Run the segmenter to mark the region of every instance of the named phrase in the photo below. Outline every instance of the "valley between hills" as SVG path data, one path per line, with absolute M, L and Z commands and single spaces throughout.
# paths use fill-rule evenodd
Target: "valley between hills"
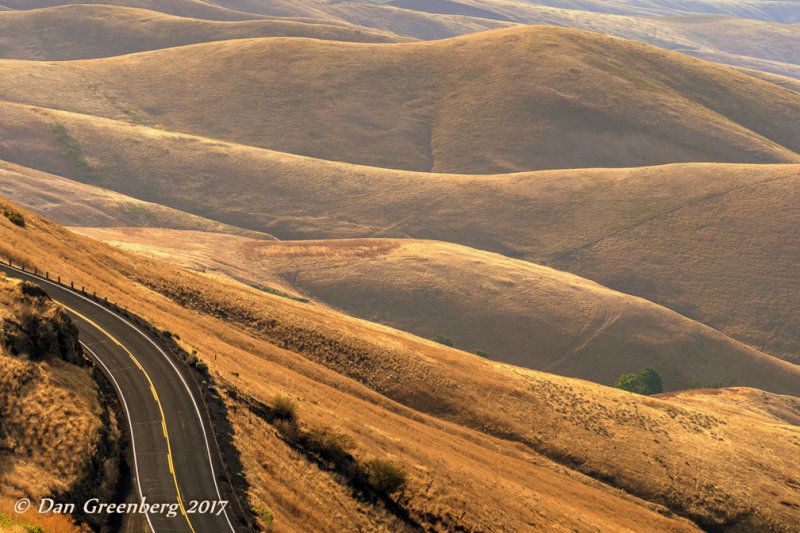
M 800 152 L 799 17 L 791 2 L 501 2 L 497 0 L 352 2 L 231 0 L 0 2 L 0 261 L 67 280 L 148 323 L 183 357 L 180 364 L 203 385 L 226 468 L 235 470 L 232 489 L 247 512 L 241 531 L 667 531 L 794 532 L 800 520 Z M 109 497 L 132 498 L 128 426 L 96 362 L 80 356 L 79 333 L 62 307 L 10 272 L 0 284 L 0 531 L 78 532 L 101 526 L 95 519 L 14 514 L 18 498 L 77 497 L 100 489 Z M 648 395 L 622 390 L 619 376 L 653 367 L 664 387 Z M 120 530 L 137 531 L 145 524 L 124 522 Z M 32 431 L 33 421 L 61 430 Z

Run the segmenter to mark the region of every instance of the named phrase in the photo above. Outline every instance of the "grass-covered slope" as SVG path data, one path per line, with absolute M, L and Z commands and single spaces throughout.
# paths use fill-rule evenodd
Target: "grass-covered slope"
M 281 238 L 409 237 L 449 241 L 517 257 L 571 271 L 617 290 L 654 301 L 770 354 L 796 361 L 800 352 L 798 278 L 791 274 L 800 260 L 800 249 L 795 230 L 800 222 L 795 208 L 800 176 L 797 165 L 730 165 L 696 164 L 628 169 L 591 169 L 490 176 L 461 176 L 390 171 L 321 161 L 83 116 L 7 104 L 1 106 L 8 134 L 0 143 L 0 158 L 82 181 L 88 181 L 137 198 L 152 201 L 238 227 L 269 233 Z
M 297 22 L 286 20 L 261 20 L 228 22 L 183 18 L 146 10 L 115 6 L 97 5 L 68 5 L 46 9 L 7 12 L 0 15 L 0 57 L 10 59 L 65 60 L 106 57 L 205 42 L 260 37 L 303 37 L 337 41 L 374 42 L 397 41 L 398 37 L 349 27 Z
M 63 533 L 85 531 L 65 516 L 39 515 L 34 510 L 23 515 L 12 511 L 14 502 L 22 498 L 37 502 L 46 497 L 55 499 L 110 498 L 117 494 L 122 468 L 121 437 L 112 408 L 104 404 L 100 388 L 81 353 L 77 329 L 64 311 L 35 286 L 8 279 L 0 273 L 0 431 L 0 531 L 51 531 Z M 96 517 L 83 517 L 98 526 Z M 4 232 L 8 220 L 3 216 Z
M 623 373 L 632 372 L 651 364 L 663 375 L 667 391 L 711 383 L 747 386 L 784 394 L 800 394 L 800 367 L 769 357 L 688 319 L 644 300 L 619 293 L 577 276 L 517 260 L 456 245 L 429 241 L 374 239 L 307 241 L 260 241 L 228 235 L 176 230 L 119 228 L 75 228 L 79 232 L 128 249 L 194 269 L 220 272 L 257 287 L 273 284 L 276 278 L 317 302 L 427 338 L 443 333 L 465 351 L 484 350 L 491 359 L 610 385 Z
M 727 67 L 707 63 L 645 45 L 576 30 L 540 27 L 492 31 L 432 43 L 388 44 L 339 43 L 308 39 L 253 39 L 194 45 L 112 58 L 58 64 L 10 61 L 0 61 L 0 97 L 7 100 L 109 117 L 128 116 L 134 120 L 159 127 L 326 159 L 405 169 L 479 173 L 555 168 L 612 167 L 693 161 L 757 163 L 799 161 L 800 95 Z
M 258 19 L 263 17 L 255 14 L 236 11 L 202 0 L 171 0 L 167 1 L 159 0 L 4 0 L 5 4 L 13 10 L 29 10 L 76 4 L 87 5 L 110 5 L 145 9 L 187 18 L 193 18 L 224 21 L 234 21 Z
M 299 403 L 300 425 L 313 430 L 325 425 L 352 438 L 351 451 L 359 462 L 388 458 L 408 471 L 408 489 L 396 501 L 428 527 L 516 530 L 520 529 L 674 531 L 737 527 L 766 531 L 791 530 L 800 493 L 795 474 L 799 429 L 776 418 L 746 412 L 732 416 L 728 408 L 684 406 L 681 400 L 645 398 L 602 386 L 487 361 L 403 333 L 251 289 L 229 281 L 216 280 L 119 251 L 68 232 L 5 201 L 2 207 L 19 210 L 28 221 L 24 229 L 0 220 L 0 253 L 75 279 L 180 335 L 184 347 L 198 349 L 230 403 L 237 445 L 248 459 L 243 472 L 251 484 L 251 504 L 269 506 L 281 527 L 326 531 L 377 523 L 399 532 L 409 527 L 380 505 L 356 499 L 340 480 L 289 447 L 287 432 L 279 433 L 247 397 L 271 406 L 274 393 L 289 395 Z M 670 512 L 692 519 L 692 525 Z

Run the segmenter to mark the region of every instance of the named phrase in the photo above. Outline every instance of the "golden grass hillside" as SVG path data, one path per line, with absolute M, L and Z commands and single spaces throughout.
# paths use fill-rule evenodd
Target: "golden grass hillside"
M 326 159 L 383 167 L 450 172 L 489 173 L 553 168 L 612 167 L 693 161 L 780 163 L 800 161 L 794 150 L 800 149 L 800 95 L 732 69 L 633 42 L 570 29 L 527 26 L 426 43 L 367 44 L 284 38 L 239 40 L 180 47 L 112 58 L 62 63 L 0 61 L 0 97 L 7 100 L 113 118 L 126 115 L 133 120 L 163 128 Z
M 791 274 L 800 260 L 800 248 L 795 229 L 800 223 L 795 205 L 800 175 L 797 165 L 728 165 L 694 164 L 628 169 L 590 169 L 487 176 L 464 176 L 393 171 L 326 162 L 74 114 L 0 103 L 6 134 L 0 138 L 0 158 L 107 188 L 235 226 L 271 234 L 281 239 L 386 237 L 407 237 L 448 241 L 553 266 L 665 306 L 772 355 L 796 361 L 800 350 L 798 279 Z M 742 260 L 742 242 L 747 243 L 746 260 Z
M 424 40 L 443 39 L 465 34 L 516 26 L 520 25 L 512 22 L 459 15 L 433 14 L 397 8 L 386 4 L 378 4 L 347 2 L 336 4 L 329 4 L 325 6 L 326 12 L 354 24 L 374 28 Z
M 228 22 L 183 18 L 146 10 L 104 5 L 70 5 L 27 11 L 9 11 L 0 15 L 0 57 L 10 59 L 56 60 L 99 58 L 205 42 L 258 37 L 303 37 L 330 40 L 365 42 L 387 42 L 400 40 L 392 35 L 339 26 L 305 23 L 283 20 L 264 20 Z
M 352 499 L 336 478 L 291 450 L 282 435 L 243 399 L 271 404 L 274 393 L 288 394 L 300 404 L 300 422 L 311 429 L 327 426 L 353 438 L 355 457 L 365 460 L 387 457 L 407 468 L 410 487 L 398 501 L 424 524 L 439 523 L 440 527 L 510 531 L 529 528 L 561 529 L 691 530 L 694 526 L 670 515 L 662 505 L 706 527 L 738 527 L 743 530 L 792 531 L 800 491 L 794 471 L 800 442 L 799 428 L 746 414 L 738 415 L 683 405 L 677 401 L 646 398 L 588 383 L 488 361 L 393 330 L 260 292 L 227 280 L 216 280 L 123 252 L 68 232 L 20 208 L 4 203 L 4 207 L 19 210 L 28 222 L 23 229 L 0 220 L 0 253 L 32 266 L 57 265 L 63 277 L 84 284 L 177 333 L 187 349 L 196 348 L 231 399 L 229 407 L 251 487 L 250 503 L 268 505 L 282 531 L 357 529 L 359 523 L 403 526 L 383 508 Z
M 256 287 L 275 286 L 275 277 L 304 295 L 358 317 L 385 324 L 427 338 L 443 333 L 465 351 L 485 350 L 491 359 L 610 385 L 623 373 L 634 372 L 646 365 L 653 365 L 662 373 L 667 391 L 716 382 L 732 385 L 745 385 L 784 394 L 800 394 L 800 367 L 762 354 L 699 324 L 649 302 L 612 291 L 583 278 L 530 263 L 456 245 L 430 241 L 376 239 L 278 242 L 260 241 L 230 235 L 172 230 L 120 228 L 75 228 L 79 232 L 133 251 L 197 270 L 223 273 Z
M 14 10 L 28 10 L 55 7 L 65 5 L 84 4 L 95 5 L 113 5 L 151 10 L 182 17 L 224 21 L 234 21 L 258 19 L 263 17 L 250 13 L 243 13 L 200 0 L 170 0 L 166 2 L 162 0 L 4 0 L 6 6 Z
M 52 532 L 78 531 L 78 527 L 67 517 L 39 517 L 34 511 L 21 516 L 13 512 L 11 502 L 24 497 L 36 502 L 44 497 L 61 498 L 108 497 L 115 493 L 119 474 L 119 437 L 114 417 L 106 406 L 100 405 L 100 390 L 82 360 L 75 327 L 67 316 L 35 286 L 7 279 L 3 275 L 0 279 L 0 438 L 0 527 L 4 531 L 25 531 L 23 525 L 40 526 Z
M 19 204 L 23 205 L 65 226 L 84 225 L 103 227 L 145 227 L 166 228 L 235 234 L 257 239 L 275 240 L 272 235 L 241 229 L 153 203 L 143 201 L 111 191 L 17 165 L 0 160 L 0 195 Z

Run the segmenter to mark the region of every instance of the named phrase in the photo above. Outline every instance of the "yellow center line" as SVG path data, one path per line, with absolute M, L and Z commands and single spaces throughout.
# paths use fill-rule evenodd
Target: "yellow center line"
M 196 533 L 191 523 L 184 507 L 178 482 L 174 469 L 171 447 L 163 408 L 151 378 L 133 354 L 121 343 L 109 333 L 93 321 L 87 317 L 60 302 L 57 302 L 65 308 L 90 324 L 105 335 L 124 350 L 143 373 L 149 382 L 152 394 L 160 409 L 162 427 L 168 450 L 167 457 L 169 468 L 175 483 L 177 497 L 181 512 L 185 518 L 192 532 Z

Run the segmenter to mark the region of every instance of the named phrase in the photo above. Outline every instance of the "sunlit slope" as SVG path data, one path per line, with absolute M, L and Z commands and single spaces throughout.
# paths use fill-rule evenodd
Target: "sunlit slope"
M 287 36 L 363 42 L 382 42 L 398 38 L 346 27 L 278 20 L 226 22 L 184 18 L 133 8 L 99 5 L 70 5 L 46 9 L 7 12 L 0 15 L 0 57 L 12 59 L 62 60 L 106 57 L 204 42 L 246 38 Z
M 146 202 L 111 191 L 17 165 L 0 160 L 0 195 L 66 226 L 74 225 L 152 227 L 217 232 L 228 234 L 245 235 L 250 238 L 275 240 L 271 235 L 244 230 L 166 207 L 156 203 Z
M 568 9 L 580 9 L 605 13 L 635 14 L 642 15 L 686 15 L 702 13 L 707 14 L 723 14 L 732 16 L 785 23 L 793 23 L 800 22 L 800 8 L 793 0 L 634 0 L 542 0 L 537 3 Z
M 249 458 L 244 473 L 251 484 L 251 505 L 266 504 L 282 524 L 295 530 L 336 531 L 346 518 L 349 530 L 378 525 L 394 531 L 407 531 L 407 527 L 379 505 L 360 501 L 333 476 L 294 451 L 270 425 L 249 411 L 242 397 L 269 403 L 274 393 L 289 394 L 299 401 L 301 421 L 314 427 L 326 425 L 355 439 L 355 452 L 362 461 L 387 456 L 410 470 L 409 489 L 405 504 L 415 518 L 454 528 L 484 529 L 503 523 L 502 531 L 513 531 L 533 525 L 537 528 L 590 530 L 596 528 L 668 531 L 696 531 L 690 523 L 657 514 L 667 510 L 614 490 L 557 464 L 539 452 L 441 419 L 443 405 L 435 395 L 427 405 L 436 418 L 410 409 L 377 393 L 358 381 L 374 386 L 388 382 L 376 379 L 389 349 L 395 355 L 393 375 L 413 378 L 411 382 L 395 383 L 394 397 L 414 396 L 419 387 L 430 387 L 420 380 L 420 365 L 428 368 L 424 375 L 452 389 L 456 375 L 467 377 L 469 367 L 491 377 L 490 389 L 522 381 L 512 373 L 465 354 L 447 350 L 404 334 L 252 290 L 237 284 L 211 279 L 121 252 L 67 232 L 26 212 L 26 227 L 21 229 L 0 218 L 0 249 L 18 261 L 32 259 L 114 299 L 181 335 L 186 349 L 197 348 L 224 387 L 226 397 L 235 393 L 238 400 L 231 400 L 237 448 Z M 365 357 L 339 374 L 313 361 L 326 351 L 336 356 L 357 352 Z M 273 326 L 250 325 L 254 313 Z M 468 501 L 472 513 L 455 513 Z M 221 321 L 218 312 L 233 313 Z M 1 201 L 2 208 L 20 209 Z M 436 488 L 429 485 L 435 471 Z
M 800 159 L 792 150 L 800 150 L 800 95 L 734 70 L 640 44 L 581 31 L 546 27 L 529 27 L 488 32 L 436 42 L 387 45 L 340 43 L 306 39 L 253 39 L 195 45 L 112 58 L 66 63 L 0 61 L 0 98 L 109 117 L 119 117 L 125 109 L 133 120 L 166 128 L 321 158 L 385 167 L 454 172 L 485 173 L 549 168 L 608 167 L 689 161 L 752 162 L 792 162 Z
M 409 491 L 403 502 L 416 517 L 425 512 L 442 519 L 447 528 L 488 529 L 502 523 L 502 530 L 541 529 L 680 531 L 692 526 L 670 517 L 660 503 L 705 528 L 734 527 L 771 531 L 791 530 L 800 496 L 795 476 L 800 429 L 745 413 L 735 416 L 713 407 L 683 407 L 679 402 L 642 397 L 585 382 L 494 363 L 393 330 L 260 292 L 228 281 L 216 280 L 132 255 L 72 234 L 25 211 L 29 223 L 23 230 L 0 219 L 0 253 L 53 270 L 94 288 L 179 334 L 186 349 L 197 348 L 226 391 L 268 403 L 278 390 L 299 399 L 304 424 L 329 424 L 355 438 L 357 456 L 366 458 L 389 455 L 409 468 Z M 336 489 L 336 481 L 328 475 L 291 475 L 310 471 L 309 464 L 289 449 L 272 428 L 235 399 L 233 418 L 237 444 L 251 460 L 244 473 L 254 486 L 250 498 L 264 498 L 292 527 L 325 530 L 333 510 L 357 524 L 373 518 L 389 523 L 370 506 L 359 513 L 357 503 Z M 646 503 L 609 488 L 609 484 L 652 502 Z M 296 494 L 314 498 L 314 508 L 302 505 Z M 456 512 L 467 501 L 472 512 Z
M 259 15 L 240 12 L 222 7 L 202 0 L 171 0 L 167 1 L 161 0 L 4 0 L 6 6 L 14 10 L 28 10 L 75 4 L 112 5 L 152 10 L 183 17 L 225 21 L 250 20 L 263 18 Z
M 411 37 L 425 40 L 442 39 L 464 34 L 515 26 L 519 24 L 512 22 L 459 15 L 448 15 L 434 14 L 397 8 L 386 4 L 379 4 L 346 2 L 338 4 L 329 4 L 325 6 L 327 12 L 351 23 L 359 25 L 393 32 Z
M 619 375 L 653 364 L 663 375 L 667 389 L 682 389 L 694 383 L 722 382 L 728 385 L 744 385 L 786 394 L 800 394 L 800 367 L 764 355 L 714 331 L 649 302 L 613 291 L 574 275 L 493 254 L 440 242 L 373 239 L 316 241 L 268 242 L 211 233 L 152 229 L 106 228 L 75 228 L 78 232 L 189 268 L 210 267 L 254 286 L 268 286 L 276 276 L 316 302 L 323 302 L 351 314 L 428 338 L 445 333 L 464 351 L 485 350 L 492 359 L 611 385 Z
M 243 228 L 269 233 L 281 239 L 385 236 L 443 240 L 548 264 L 668 307 L 773 355 L 795 360 L 800 350 L 798 327 L 800 280 L 792 274 L 800 258 L 797 200 L 800 172 L 798 165 L 674 165 L 629 169 L 588 169 L 477 177 L 390 171 L 321 161 L 73 114 L 5 104 L 0 106 L 6 134 L 0 140 L 0 158 L 66 177 L 91 182 L 122 193 Z M 53 124 L 64 126 L 64 132 L 54 133 Z M 742 243 L 748 243 L 743 261 Z

